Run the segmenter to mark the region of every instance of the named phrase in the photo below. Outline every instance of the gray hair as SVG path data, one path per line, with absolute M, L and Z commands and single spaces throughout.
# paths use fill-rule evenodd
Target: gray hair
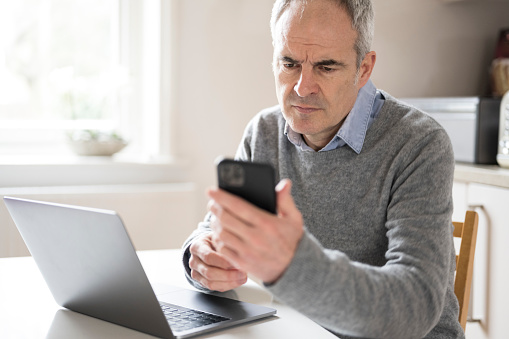
M 340 8 L 344 8 L 352 21 L 352 28 L 356 31 L 358 35 L 354 45 L 357 56 L 357 68 L 359 68 L 364 57 L 370 51 L 374 33 L 374 10 L 371 0 L 329 0 L 337 4 Z M 270 23 L 273 41 L 275 41 L 275 27 L 278 21 L 284 12 L 294 0 L 276 0 L 274 4 Z M 313 0 L 298 0 L 306 3 Z

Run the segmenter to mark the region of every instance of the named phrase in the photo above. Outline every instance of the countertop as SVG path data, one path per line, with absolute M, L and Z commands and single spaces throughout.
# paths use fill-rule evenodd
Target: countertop
M 455 167 L 454 180 L 457 181 L 472 183 L 477 183 L 495 186 L 503 188 L 509 188 L 509 169 L 504 169 L 497 165 L 481 165 L 462 163 L 457 162 Z

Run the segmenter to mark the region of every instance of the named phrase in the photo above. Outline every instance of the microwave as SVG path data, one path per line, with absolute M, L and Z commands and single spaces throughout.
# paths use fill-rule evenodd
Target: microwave
M 499 117 L 501 98 L 485 97 L 439 97 L 437 98 L 402 98 L 401 100 L 423 111 L 432 117 L 443 126 L 450 138 L 454 152 L 456 162 L 461 162 L 479 164 L 497 164 L 496 160 L 498 148 Z

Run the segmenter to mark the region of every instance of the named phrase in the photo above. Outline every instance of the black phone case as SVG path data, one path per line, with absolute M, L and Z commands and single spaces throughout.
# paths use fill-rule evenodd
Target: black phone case
M 275 175 L 273 167 L 269 164 L 239 161 L 228 159 L 222 159 L 217 163 L 218 185 L 220 188 L 238 196 L 265 210 L 274 214 L 276 213 Z

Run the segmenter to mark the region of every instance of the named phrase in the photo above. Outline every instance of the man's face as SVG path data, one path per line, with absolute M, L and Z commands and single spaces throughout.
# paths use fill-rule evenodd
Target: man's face
M 366 58 L 358 71 L 356 64 L 356 54 L 354 46 L 357 35 L 346 12 L 328 0 L 314 0 L 305 5 L 298 1 L 293 2 L 285 11 L 277 23 L 274 33 L 274 68 L 277 96 L 285 118 L 293 130 L 302 134 L 307 144 L 315 150 L 323 148 L 332 138 L 338 130 L 355 103 L 358 91 L 368 81 L 374 62 L 374 52 L 372 52 L 372 64 L 365 67 Z

